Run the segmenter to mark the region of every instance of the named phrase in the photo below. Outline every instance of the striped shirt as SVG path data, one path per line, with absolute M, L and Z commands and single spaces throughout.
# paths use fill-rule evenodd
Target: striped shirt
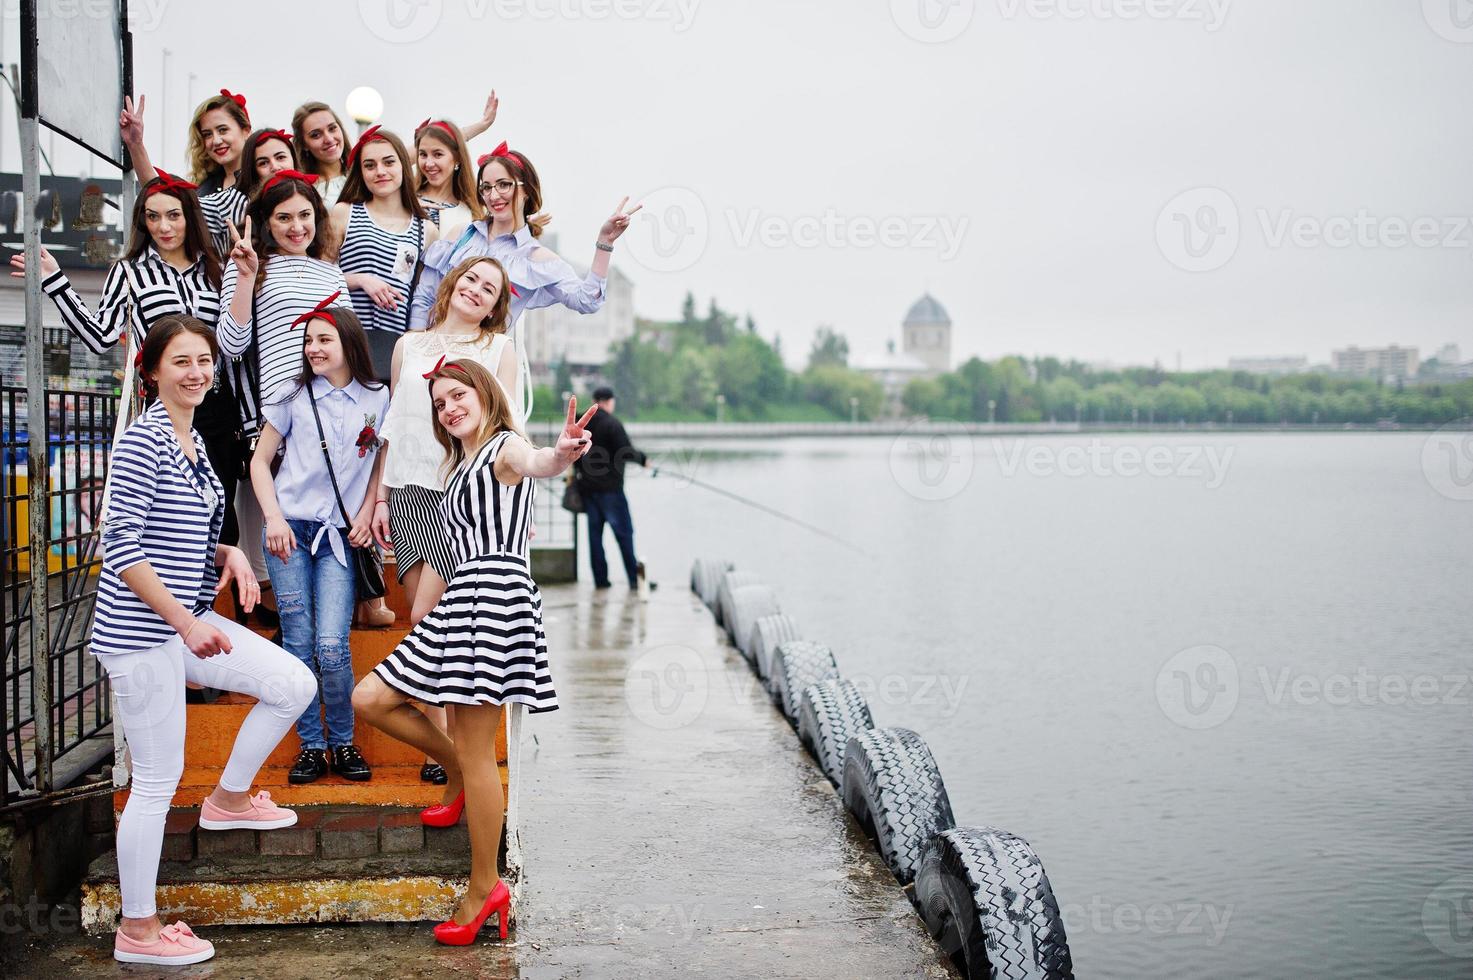
M 403 232 L 393 233 L 380 226 L 371 216 L 362 202 L 350 205 L 349 218 L 339 256 L 339 266 L 344 274 L 357 273 L 374 275 L 401 292 L 406 298 L 395 310 L 385 310 L 374 304 L 365 290 L 353 289 L 350 294 L 353 308 L 364 328 L 403 333 L 407 326 L 411 283 L 414 271 L 422 253 L 425 234 L 423 219 L 412 217 Z
M 233 260 L 226 265 L 220 299 L 221 311 L 216 334 L 224 354 L 245 361 L 251 370 L 259 371 L 259 384 L 247 382 L 242 371 L 237 389 L 242 407 L 244 428 L 250 433 L 257 431 L 259 415 L 257 394 L 273 392 L 298 375 L 303 365 L 304 332 L 291 329 L 293 320 L 336 291 L 348 292 L 340 267 L 315 258 L 272 253 L 266 265 L 266 276 L 253 302 L 254 321 L 237 322 L 230 312 L 238 275 Z
M 42 288 L 52 298 L 68 328 L 96 353 L 106 353 L 129 329 L 135 346 L 140 346 L 151 325 L 165 315 L 182 314 L 193 316 L 214 328 L 221 308 L 219 289 L 208 282 L 203 261 L 198 261 L 181 273 L 162 258 L 152 244 L 137 260 L 120 260 L 109 270 L 95 316 L 85 305 L 61 269 L 43 280 Z
M 504 430 L 493 436 L 450 477 L 441 504 L 456 568 L 475 558 L 491 554 L 512 554 L 525 559 L 529 556 L 531 521 L 537 480 L 524 478 L 511 487 L 499 481 L 494 474 L 495 459 L 515 433 Z
M 241 230 L 248 208 L 248 198 L 234 186 L 211 194 L 199 196 L 199 202 L 206 224 L 217 254 L 221 256 L 228 255 L 233 244 L 230 227 L 234 227 L 237 232 Z
M 170 418 L 162 402 L 155 402 L 129 427 L 113 448 L 109 478 L 111 490 L 102 534 L 103 564 L 97 591 L 91 648 L 99 656 L 152 648 L 176 636 L 175 631 L 122 581 L 121 573 L 147 560 L 174 598 L 197 614 L 211 606 L 219 577 L 214 561 L 224 517 L 224 489 L 210 466 L 200 434 L 192 432 L 198 472 L 183 453 Z

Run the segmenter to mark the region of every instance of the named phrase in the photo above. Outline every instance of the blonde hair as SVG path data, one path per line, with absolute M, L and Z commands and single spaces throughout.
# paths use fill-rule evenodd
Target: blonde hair
M 215 95 L 204 100 L 195 111 L 191 120 L 188 147 L 188 154 L 192 182 L 202 183 L 217 171 L 224 175 L 224 167 L 212 159 L 206 150 L 200 132 L 200 124 L 203 116 L 210 111 L 222 108 L 248 135 L 252 129 L 248 112 L 233 99 L 223 95 Z
M 487 256 L 477 256 L 460 261 L 444 278 L 436 292 L 435 299 L 427 319 L 428 324 L 433 327 L 443 322 L 448 315 L 451 301 L 458 282 L 470 269 L 479 264 L 486 263 L 495 267 L 502 277 L 502 286 L 489 314 L 480 321 L 480 339 L 484 340 L 488 335 L 506 333 L 509 317 L 509 305 L 512 286 L 505 269 L 498 260 Z
M 500 383 L 484 366 L 469 358 L 444 362 L 428 375 L 434 436 L 446 453 L 446 460 L 441 469 L 441 476 L 446 479 L 462 464 L 466 456 L 463 443 L 448 432 L 441 423 L 438 410 L 433 409 L 435 382 L 442 379 L 460 382 L 475 391 L 482 411 L 482 418 L 475 434 L 475 441 L 478 446 L 503 431 L 510 431 L 526 439 L 517 423 L 509 401 Z

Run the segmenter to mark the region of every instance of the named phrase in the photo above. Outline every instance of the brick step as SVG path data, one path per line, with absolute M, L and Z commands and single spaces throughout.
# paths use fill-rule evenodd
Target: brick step
M 365 782 L 351 782 L 331 774 L 311 784 L 293 785 L 287 781 L 289 767 L 263 766 L 251 791 L 269 790 L 272 800 L 286 806 L 328 805 L 412 806 L 420 808 L 441 802 L 444 787 L 422 782 L 418 778 L 420 763 L 407 766 L 374 766 L 373 778 Z M 215 789 L 220 769 L 187 769 L 172 801 L 175 807 L 198 807 L 202 799 Z M 114 794 L 114 813 L 120 813 L 129 795 L 129 790 L 123 789 Z M 498 768 L 505 793 L 508 785 L 508 769 L 503 761 Z
M 176 808 L 169 813 L 156 893 L 161 913 L 169 921 L 180 917 L 194 925 L 287 924 L 311 922 L 433 921 L 446 919 L 464 885 L 469 863 L 469 839 L 465 823 L 447 829 L 426 828 L 419 824 L 417 808 L 327 806 L 298 808 L 298 825 L 276 831 L 200 831 L 197 808 Z M 114 929 L 120 908 L 115 854 L 110 853 L 93 862 L 83 884 L 83 923 L 91 932 Z M 504 840 L 500 863 L 504 867 Z

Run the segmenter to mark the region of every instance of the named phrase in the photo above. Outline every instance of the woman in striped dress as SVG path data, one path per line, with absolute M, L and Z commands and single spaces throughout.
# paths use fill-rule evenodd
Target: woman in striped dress
M 439 507 L 445 487 L 444 452 L 434 437 L 429 395 L 421 379 L 445 359 L 473 359 L 495 375 L 507 392 L 514 391 L 518 358 L 506 331 L 510 292 L 505 287 L 505 273 L 496 261 L 485 257 L 467 260 L 444 280 L 427 330 L 407 332 L 396 342 L 391 373 L 392 399 L 382 430 L 383 488 L 375 504 L 373 525 L 379 544 L 394 549 L 396 573 L 411 601 L 410 622 L 417 623 L 438 600 L 454 570 Z M 430 758 L 420 772 L 423 780 L 444 785 L 446 772 Z M 444 709 L 427 706 L 426 713 L 442 731 L 447 725 Z
M 125 337 L 132 350 L 139 350 L 152 325 L 169 315 L 188 315 L 214 329 L 219 315 L 221 276 L 219 260 L 211 249 L 194 184 L 162 172 L 143 186 L 134 207 L 128 251 L 109 270 L 95 314 L 83 301 L 49 252 L 42 250 L 43 290 L 52 298 L 69 330 L 100 355 Z M 225 487 L 227 503 L 221 541 L 233 545 L 239 540 L 233 502 L 239 466 L 237 440 L 241 420 L 226 370 L 215 371 L 213 386 L 194 413 L 194 425 L 202 435 L 212 466 Z M 24 276 L 24 254 L 18 254 L 10 259 L 13 276 Z
M 530 574 L 529 539 L 537 479 L 556 477 L 592 446 L 584 427 L 597 408 L 577 419 L 575 401 L 569 401 L 566 426 L 555 447 L 535 448 L 519 433 L 516 418 L 499 382 L 477 362 L 458 359 L 441 365 L 428 375 L 436 439 L 445 450 L 449 475 L 441 511 L 456 564 L 455 572 L 438 603 L 354 691 L 353 705 L 370 724 L 434 756 L 448 771 L 450 803 L 422 811 L 422 823 L 437 827 L 452 826 L 466 809 L 473 855 L 467 893 L 452 918 L 434 928 L 436 940 L 448 945 L 469 945 L 491 912 L 499 913 L 500 934 L 505 938 L 510 896 L 496 869 L 504 802 L 493 748 L 505 703 L 522 702 L 534 713 L 558 708 L 549 670 L 539 591 Z M 455 704 L 449 739 L 408 702 L 412 699 L 434 704 Z
M 345 128 L 335 111 L 326 103 L 313 100 L 304 103 L 293 112 L 292 126 L 300 156 L 300 170 L 320 177 L 317 187 L 326 207 L 330 209 L 336 204 L 346 179 L 348 164 L 348 147 Z
M 376 126 L 367 129 L 350 151 L 348 179 L 332 212 L 333 231 L 340 246 L 337 260 L 349 287 L 353 309 L 366 329 L 403 333 L 408 325 L 409 301 L 413 284 L 425 247 L 436 240 L 437 231 L 410 187 L 409 157 L 401 140 L 393 134 Z
M 274 391 L 298 375 L 302 363 L 303 337 L 291 327 L 296 317 L 333 293 L 347 288 L 341 271 L 332 261 L 334 253 L 325 210 L 312 184 L 317 178 L 289 170 L 272 175 L 252 203 L 241 235 L 230 229 L 234 241 L 222 279 L 221 314 L 217 330 L 224 354 L 241 360 L 242 427 L 249 437 L 259 433 L 261 393 Z M 236 500 L 241 542 L 259 579 L 266 576 L 262 542 L 263 516 L 248 481 L 240 482 Z

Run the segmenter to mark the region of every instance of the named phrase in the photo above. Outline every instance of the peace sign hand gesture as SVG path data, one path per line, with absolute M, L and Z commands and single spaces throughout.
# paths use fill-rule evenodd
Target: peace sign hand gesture
M 245 219 L 242 232 L 238 233 L 232 223 L 226 223 L 233 244 L 226 257 L 234 263 L 240 275 L 245 278 L 255 278 L 259 265 L 259 260 L 253 247 L 251 232 L 251 218 L 248 214 Z
M 593 405 L 580 419 L 577 415 L 576 396 L 569 398 L 565 427 L 556 444 L 555 453 L 564 466 L 586 454 L 592 447 L 591 440 L 586 431 L 587 424 L 598 410 L 598 405 Z
M 621 236 L 628 226 L 630 217 L 643 207 L 641 202 L 625 213 L 624 208 L 628 200 L 628 196 L 624 196 L 619 203 L 614 212 L 604 223 L 599 234 L 599 241 L 605 244 L 611 244 Z
M 125 96 L 123 109 L 120 115 L 119 125 L 122 143 L 131 149 L 142 144 L 144 133 L 144 124 L 143 119 L 146 96 L 141 95 L 135 105 L 130 96 Z

